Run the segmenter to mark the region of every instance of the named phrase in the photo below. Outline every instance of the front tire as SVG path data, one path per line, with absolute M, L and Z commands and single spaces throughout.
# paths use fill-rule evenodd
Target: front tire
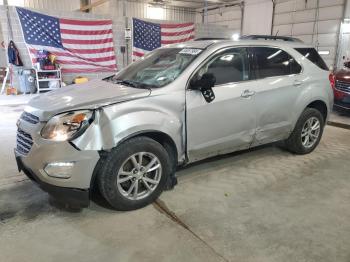
M 98 176 L 98 184 L 101 194 L 109 203 L 114 209 L 125 211 L 139 209 L 151 203 L 158 198 L 164 189 L 171 171 L 171 162 L 168 154 L 162 145 L 150 138 L 146 137 L 135 137 L 119 145 L 109 153 L 103 164 Z
M 307 154 L 311 152 L 316 148 L 319 143 L 323 133 L 324 125 L 325 120 L 322 115 L 317 109 L 311 108 L 306 108 L 301 115 L 298 120 L 294 129 L 289 138 L 285 141 L 286 147 L 289 151 L 298 154 Z

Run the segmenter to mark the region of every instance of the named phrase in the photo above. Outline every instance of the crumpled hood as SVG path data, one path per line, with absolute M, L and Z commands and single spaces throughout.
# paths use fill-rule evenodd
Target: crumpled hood
M 40 119 L 45 120 L 55 114 L 73 109 L 91 109 L 114 103 L 145 97 L 150 95 L 151 91 L 147 89 L 139 89 L 125 86 L 101 80 L 93 80 L 86 83 L 72 85 L 53 91 L 42 94 L 30 100 L 26 109 L 25 110 L 37 115 Z

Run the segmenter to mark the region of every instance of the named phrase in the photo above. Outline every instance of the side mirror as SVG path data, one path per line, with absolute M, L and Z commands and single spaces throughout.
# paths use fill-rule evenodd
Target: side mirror
M 212 89 L 212 87 L 214 87 L 216 80 L 215 76 L 213 74 L 209 73 L 205 73 L 201 78 L 193 81 L 191 81 L 191 89 L 199 90 L 201 91 L 203 96 L 208 103 L 212 102 L 215 98 L 215 95 Z

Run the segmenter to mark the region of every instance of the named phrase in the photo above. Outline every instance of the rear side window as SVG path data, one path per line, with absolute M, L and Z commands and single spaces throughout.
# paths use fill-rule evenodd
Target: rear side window
M 286 52 L 282 50 L 277 48 L 263 47 L 254 47 L 253 51 L 255 59 L 255 74 L 256 78 L 263 78 L 270 77 L 287 75 L 296 74 L 300 73 L 302 69 L 300 65 L 296 62 L 294 58 Z
M 329 70 L 328 67 L 322 58 L 314 48 L 295 48 L 296 52 L 297 50 L 298 52 L 320 68 L 324 70 Z

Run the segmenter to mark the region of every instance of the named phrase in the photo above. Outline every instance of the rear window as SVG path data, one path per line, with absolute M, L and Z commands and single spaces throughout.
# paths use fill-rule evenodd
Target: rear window
M 318 53 L 314 48 L 295 48 L 296 52 L 297 51 L 305 57 L 310 61 L 316 65 L 320 68 L 324 70 L 329 70 L 328 67 L 324 61 Z

